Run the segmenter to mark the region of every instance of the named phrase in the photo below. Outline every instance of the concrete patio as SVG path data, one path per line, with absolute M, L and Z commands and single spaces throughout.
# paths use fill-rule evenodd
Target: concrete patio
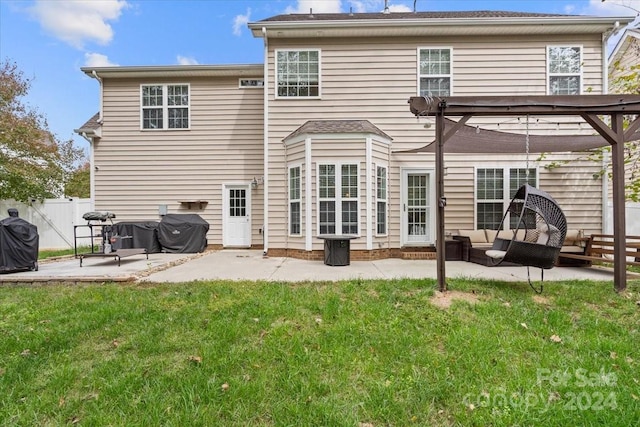
M 193 254 L 176 254 L 162 253 L 150 254 L 147 260 L 144 254 L 123 258 L 120 267 L 113 258 L 85 258 L 81 267 L 78 259 L 70 258 L 40 263 L 39 270 L 0 275 L 0 285 L 61 282 L 71 283 L 82 282 L 151 282 L 160 283 L 202 280 L 236 280 L 290 282 L 311 281 L 333 281 L 363 279 L 389 279 L 410 278 L 415 279 L 436 278 L 436 260 L 413 260 L 387 259 L 372 261 L 353 261 L 347 266 L 327 266 L 322 262 L 280 257 L 263 257 L 260 250 L 224 250 Z M 463 261 L 446 261 L 446 277 L 453 278 L 487 279 L 501 281 L 527 281 L 527 267 L 487 267 Z M 594 267 L 559 267 L 544 271 L 544 282 L 570 280 L 613 281 L 613 270 Z M 540 270 L 531 268 L 532 281 L 540 281 Z

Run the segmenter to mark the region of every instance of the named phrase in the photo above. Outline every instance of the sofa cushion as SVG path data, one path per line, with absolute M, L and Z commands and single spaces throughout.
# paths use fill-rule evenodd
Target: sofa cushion
M 484 229 L 480 230 L 458 230 L 458 235 L 468 237 L 472 245 L 479 243 L 488 243 L 487 237 L 486 233 Z
M 565 236 L 564 245 L 568 245 L 571 246 L 576 245 L 580 237 L 581 232 L 577 229 L 568 229 Z
M 583 254 L 585 249 L 584 247 L 575 245 L 563 245 L 561 249 L 561 253 L 572 253 Z
M 497 232 L 497 237 L 501 239 L 508 240 L 512 240 L 514 236 L 514 231 L 512 230 L 501 230 Z M 488 232 L 489 236 L 495 236 L 495 231 L 491 230 Z

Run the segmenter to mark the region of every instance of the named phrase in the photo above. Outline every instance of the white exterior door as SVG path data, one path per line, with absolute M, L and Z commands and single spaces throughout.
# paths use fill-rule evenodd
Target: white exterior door
M 435 214 L 433 208 L 433 184 L 432 171 L 426 170 L 408 169 L 402 171 L 402 198 L 401 202 L 402 234 L 402 245 L 414 246 L 434 243 L 434 219 Z
M 223 207 L 224 211 L 223 218 L 223 247 L 251 247 L 251 232 L 250 209 L 251 203 L 250 194 L 250 185 L 246 184 L 226 184 L 224 187 L 224 194 Z

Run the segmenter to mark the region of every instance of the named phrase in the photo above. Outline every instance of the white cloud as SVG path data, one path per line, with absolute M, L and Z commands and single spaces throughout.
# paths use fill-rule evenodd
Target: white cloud
M 233 34 L 239 37 L 242 33 L 242 31 L 246 26 L 250 20 L 251 10 L 252 9 L 247 9 L 247 13 L 244 15 L 237 15 L 234 19 L 233 30 Z
M 177 57 L 177 61 L 179 65 L 197 65 L 199 64 L 197 60 L 195 58 L 178 55 Z
M 56 37 L 77 48 L 82 48 L 86 42 L 92 41 L 102 45 L 108 44 L 113 39 L 113 30 L 108 21 L 115 21 L 120 17 L 122 10 L 129 6 L 125 0 L 37 0 L 30 11 L 34 17 L 46 31 L 50 32 Z
M 298 0 L 296 8 L 290 6 L 286 9 L 285 13 L 309 13 L 311 9 L 315 13 L 341 13 L 341 0 Z
M 85 58 L 85 67 L 100 67 L 117 66 L 118 64 L 111 62 L 106 55 L 95 53 L 88 52 L 84 54 Z
M 405 5 L 397 5 L 389 4 L 389 11 L 393 13 L 394 12 L 398 13 L 399 12 L 411 12 L 414 10 Z

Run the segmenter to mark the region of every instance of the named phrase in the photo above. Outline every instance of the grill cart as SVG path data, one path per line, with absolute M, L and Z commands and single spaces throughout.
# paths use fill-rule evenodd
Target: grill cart
M 130 239 L 132 236 L 121 236 L 114 233 L 114 227 L 113 220 L 116 216 L 114 213 L 106 211 L 86 212 L 83 217 L 88 223 L 74 226 L 74 249 L 75 257 L 79 259 L 82 268 L 83 259 L 91 257 L 113 258 L 118 261 L 118 267 L 122 258 L 140 254 L 145 254 L 148 260 L 148 251 L 144 248 L 123 248 L 123 239 Z M 86 243 L 90 244 L 90 251 L 79 253 L 79 243 Z M 79 234 L 83 229 L 85 234 Z

